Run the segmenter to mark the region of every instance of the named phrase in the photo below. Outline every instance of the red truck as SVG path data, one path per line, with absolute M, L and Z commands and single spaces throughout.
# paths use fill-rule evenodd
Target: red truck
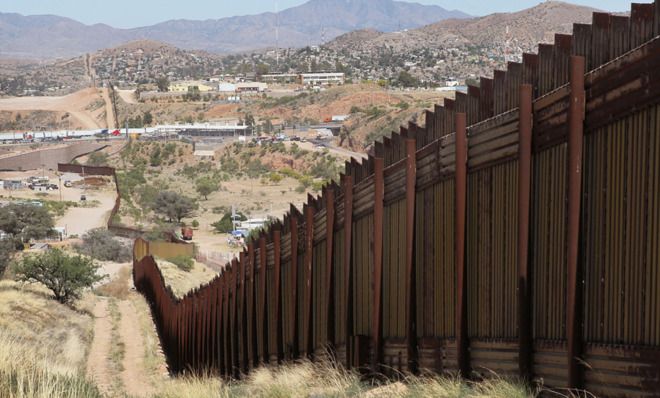
M 193 239 L 193 229 L 189 227 L 183 227 L 181 230 L 182 235 L 183 239 L 189 241 Z

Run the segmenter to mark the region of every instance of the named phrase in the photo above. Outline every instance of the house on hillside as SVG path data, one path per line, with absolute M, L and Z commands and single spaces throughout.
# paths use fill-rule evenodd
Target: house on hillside
M 311 86 L 338 85 L 344 84 L 345 80 L 345 73 L 301 73 L 300 76 L 300 82 L 302 85 Z
M 218 89 L 217 87 L 218 92 L 223 93 L 235 93 L 236 91 L 236 84 L 225 82 L 221 82 L 223 83 L 218 84 Z
M 261 82 L 246 82 L 242 83 L 236 83 L 236 93 L 260 93 L 265 92 L 268 88 L 268 84 Z
M 186 93 L 194 91 L 204 92 L 208 92 L 212 91 L 216 88 L 199 82 L 177 82 L 170 84 L 169 88 L 169 92 L 182 93 Z

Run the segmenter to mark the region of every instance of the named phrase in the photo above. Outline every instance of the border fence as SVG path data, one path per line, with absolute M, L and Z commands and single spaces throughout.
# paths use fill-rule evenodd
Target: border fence
M 594 12 L 592 25 L 574 24 L 574 35 L 556 35 L 554 44 L 540 44 L 538 54 L 524 54 L 522 63 L 509 63 L 506 71 L 499 71 L 427 113 L 425 128 L 412 124 L 375 145 L 375 153 L 361 163 L 351 159 L 339 182 L 324 187 L 321 197 L 310 197 L 301 210 L 292 206 L 289 213 L 248 245 L 214 280 L 178 300 L 169 291 L 153 258 L 135 250 L 135 286 L 149 299 L 172 371 L 214 369 L 228 377 L 238 377 L 259 365 L 332 355 L 349 368 L 445 373 L 518 375 L 553 388 L 583 388 L 602 396 L 652 396 L 660 391 L 660 35 L 660 3 L 634 4 L 629 17 Z

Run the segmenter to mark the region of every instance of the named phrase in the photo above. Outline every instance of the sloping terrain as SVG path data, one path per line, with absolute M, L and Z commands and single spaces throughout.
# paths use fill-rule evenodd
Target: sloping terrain
M 30 113 L 35 112 L 50 112 L 57 116 L 53 120 L 53 126 L 36 126 L 41 127 L 72 129 L 91 129 L 107 127 L 108 118 L 106 116 L 106 102 L 104 98 L 104 89 L 87 88 L 69 95 L 58 97 L 22 97 L 0 98 L 0 124 L 12 118 L 17 122 L 17 115 L 21 114 L 15 127 L 16 130 L 27 129 L 34 129 L 35 127 L 30 121 Z

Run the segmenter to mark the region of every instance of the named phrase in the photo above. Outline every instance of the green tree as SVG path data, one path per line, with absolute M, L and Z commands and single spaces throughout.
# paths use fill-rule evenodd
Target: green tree
M 40 254 L 26 256 L 15 266 L 14 271 L 19 281 L 42 284 L 52 291 L 56 300 L 63 304 L 70 303 L 79 298 L 83 290 L 90 287 L 95 283 L 103 279 L 98 273 L 99 266 L 90 258 L 79 255 L 71 256 L 58 249 L 53 249 Z
M 158 91 L 163 92 L 168 92 L 170 83 L 167 77 L 160 77 L 162 78 L 158 78 L 156 82 L 158 89 Z
M 150 155 L 150 164 L 152 167 L 156 167 L 160 166 L 162 162 L 161 151 L 160 147 L 158 144 L 152 151 Z
M 263 63 L 259 63 L 261 64 L 256 65 L 255 70 L 256 75 L 259 76 L 265 75 L 269 73 L 270 69 L 269 65 Z
M 108 155 L 104 152 L 94 152 L 89 155 L 88 159 L 87 164 L 93 166 L 100 166 L 107 165 L 108 163 Z
M 406 71 L 401 71 L 397 79 L 399 85 L 405 87 L 418 87 L 420 84 L 419 80 L 417 79 L 408 72 Z
M 176 220 L 177 223 L 180 223 L 182 219 L 191 216 L 197 207 L 196 203 L 190 198 L 172 191 L 160 191 L 155 200 L 153 208 L 155 212 L 159 213 L 167 217 L 169 221 Z
M 11 204 L 0 209 L 0 229 L 12 236 L 19 242 L 27 243 L 31 240 L 44 238 L 51 233 L 54 225 L 53 218 L 45 207 L 23 204 Z
M 153 116 L 150 111 L 146 111 L 148 112 L 145 112 L 142 119 L 145 126 L 151 125 L 153 122 Z
M 216 232 L 221 233 L 231 233 L 234 228 L 232 220 L 232 216 L 231 213 L 225 213 L 223 217 L 218 221 L 211 225 L 215 230 Z M 242 212 L 237 212 L 237 221 L 244 221 L 248 219 Z
M 255 124 L 255 120 L 251 113 L 247 113 L 245 116 L 244 121 L 245 125 L 249 127 L 253 127 Z
M 79 253 L 84 254 L 98 260 L 104 261 L 125 262 L 131 260 L 131 254 L 129 248 L 116 239 L 107 229 L 100 228 L 89 231 L 82 237 L 82 243 L 75 248 Z
M 217 191 L 220 187 L 218 183 L 213 179 L 208 177 L 204 177 L 196 180 L 196 190 L 200 195 L 204 197 L 205 200 L 208 200 L 208 195 L 212 193 Z

